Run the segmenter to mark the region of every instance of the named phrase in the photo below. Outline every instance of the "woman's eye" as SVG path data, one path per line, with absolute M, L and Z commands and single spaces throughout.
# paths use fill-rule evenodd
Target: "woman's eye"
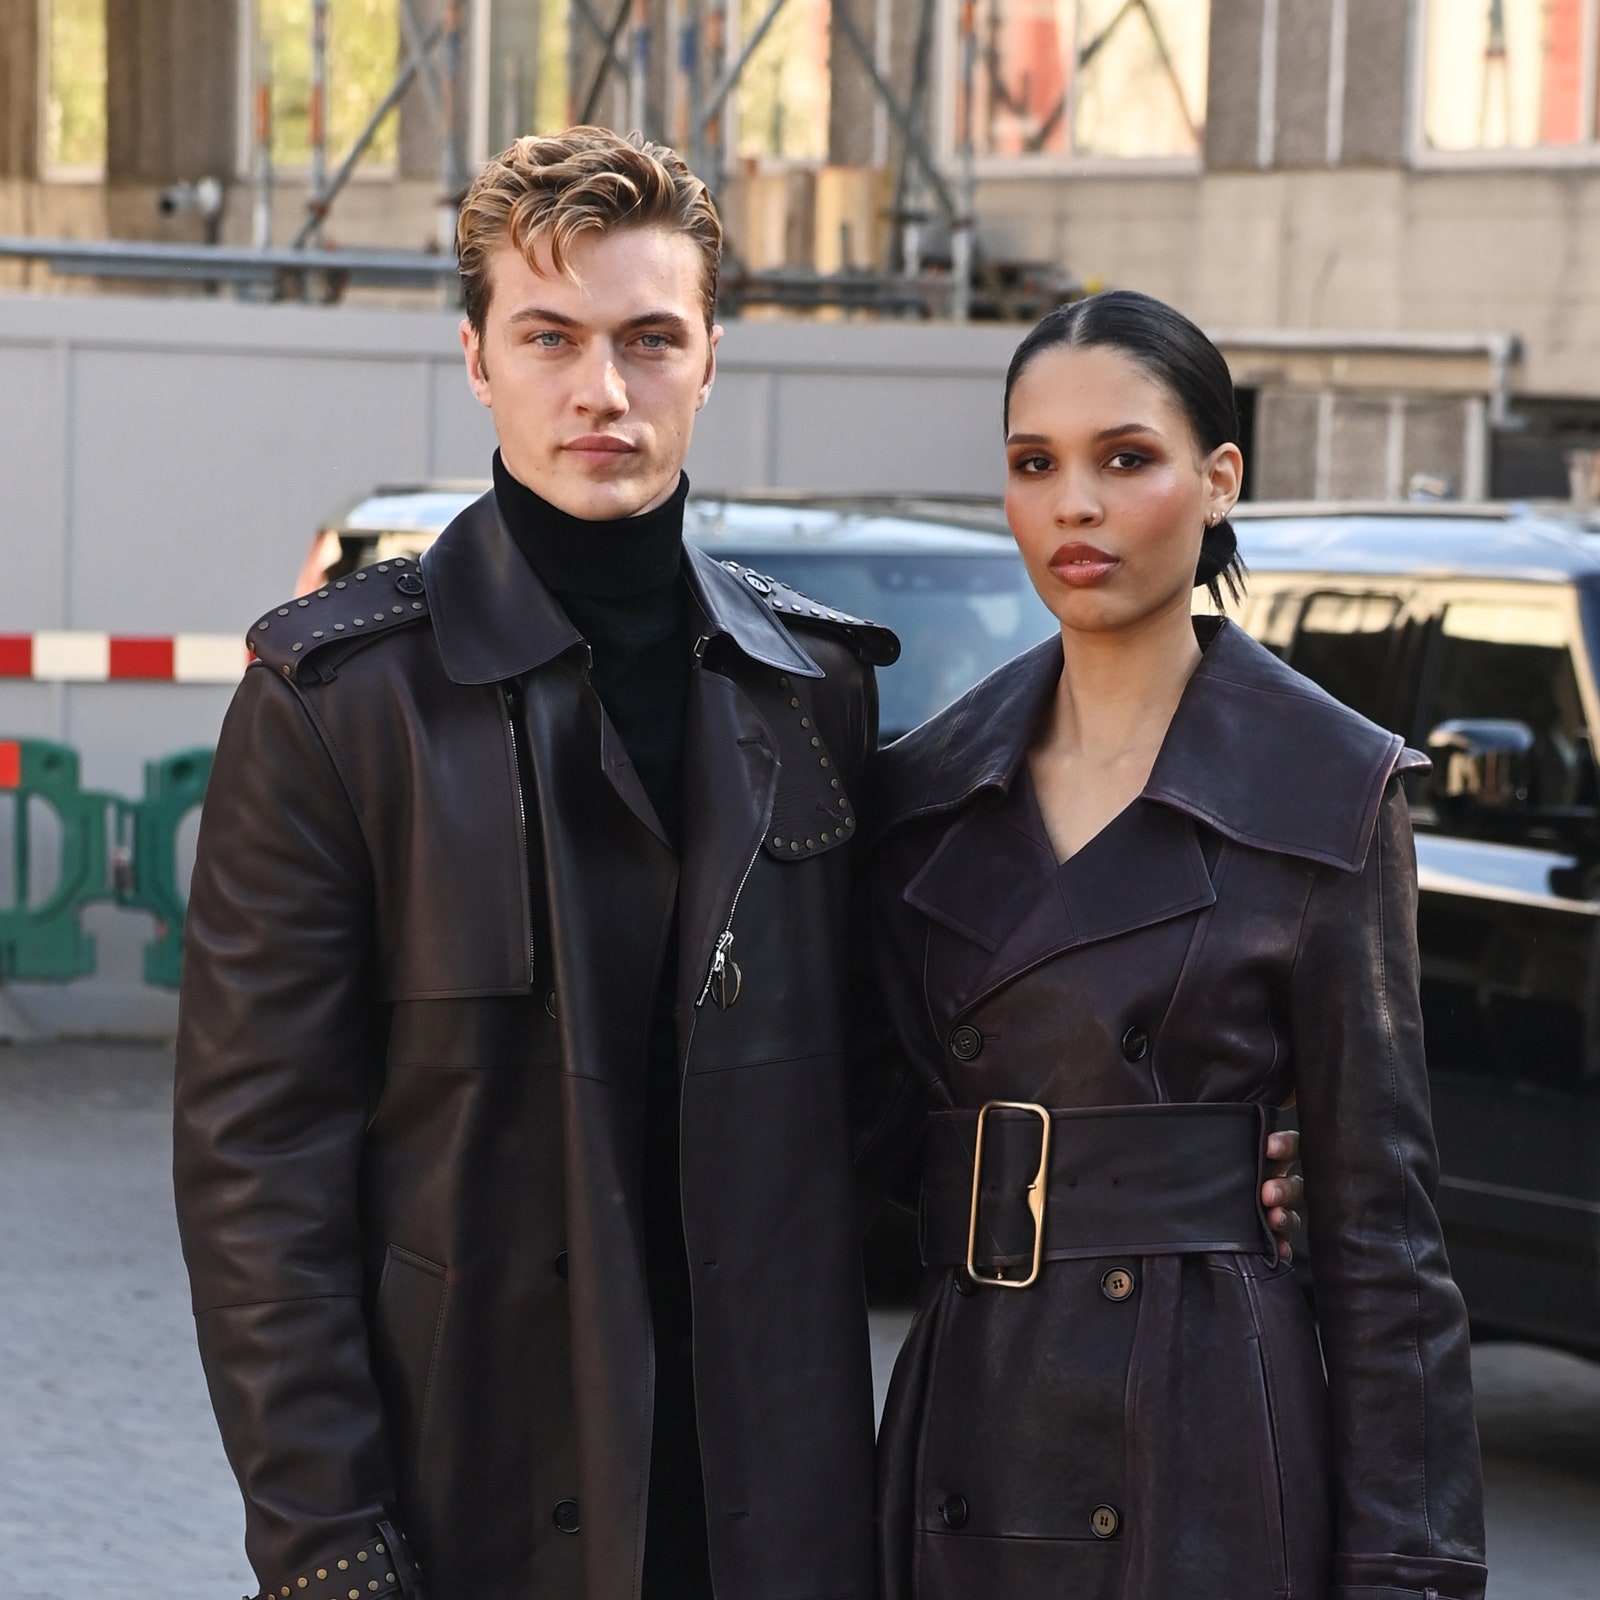
M 1041 455 L 1028 455 L 1016 459 L 1013 463 L 1013 470 L 1023 475 L 1037 475 L 1049 468 L 1049 459 Z
M 1139 452 L 1129 451 L 1122 451 L 1115 454 L 1110 460 L 1110 464 L 1114 469 L 1122 471 L 1132 471 L 1147 463 L 1149 458 Z

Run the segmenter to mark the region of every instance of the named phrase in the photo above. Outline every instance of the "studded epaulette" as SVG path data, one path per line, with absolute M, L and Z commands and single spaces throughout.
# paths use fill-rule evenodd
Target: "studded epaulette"
M 305 660 L 317 651 L 337 643 L 349 643 L 425 618 L 428 610 L 420 564 L 411 558 L 395 557 L 336 579 L 311 593 L 281 605 L 262 617 L 247 636 L 247 645 L 259 660 L 293 680 Z
M 802 623 L 840 634 L 861 661 L 876 667 L 893 664 L 900 655 L 901 647 L 897 636 L 885 625 L 857 617 L 812 599 L 777 579 L 728 559 L 721 564 L 763 598 L 772 610 L 785 624 Z

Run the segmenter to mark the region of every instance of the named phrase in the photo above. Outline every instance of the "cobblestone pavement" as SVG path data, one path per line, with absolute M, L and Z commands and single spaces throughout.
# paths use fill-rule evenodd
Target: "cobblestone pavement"
M 159 1047 L 75 1046 L 0 1048 L 0 1598 L 4 1600 L 231 1600 L 254 1589 L 240 1552 L 242 1510 L 215 1436 L 194 1345 L 168 1187 L 170 1055 Z M 1475 1364 L 1489 1487 L 1491 1600 L 1594 1600 L 1600 1582 L 1600 1367 L 1522 1345 L 1480 1346 Z M 880 1396 L 907 1318 L 887 1310 L 874 1315 L 874 1353 Z

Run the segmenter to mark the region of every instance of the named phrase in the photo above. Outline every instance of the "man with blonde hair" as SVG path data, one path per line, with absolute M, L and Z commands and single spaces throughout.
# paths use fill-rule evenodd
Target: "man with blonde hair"
M 467 378 L 498 431 L 493 489 L 453 522 L 421 562 L 385 561 L 264 613 L 249 636 L 256 656 L 226 720 L 202 823 L 187 929 L 176 1101 L 175 1185 L 202 1355 L 227 1451 L 246 1500 L 246 1548 L 266 1593 L 282 1597 L 607 1600 L 866 1600 L 872 1593 L 872 1399 L 847 1092 L 847 979 L 862 963 L 848 936 L 858 802 L 877 727 L 873 665 L 894 660 L 894 637 L 683 544 L 684 457 L 715 372 L 719 220 L 705 188 L 670 150 L 589 127 L 520 141 L 487 165 L 462 204 L 458 241 Z
M 266 1595 L 324 1600 L 869 1600 L 874 1593 L 872 1389 L 858 1242 L 858 1172 L 885 1165 L 913 1094 L 857 991 L 868 963 L 853 930 L 859 802 L 878 727 L 874 668 L 896 658 L 894 636 L 683 543 L 684 457 L 716 369 L 715 288 L 722 233 L 707 191 L 672 151 L 590 127 L 518 142 L 486 166 L 463 203 L 458 240 L 468 381 L 495 421 L 494 487 L 451 524 L 421 562 L 383 561 L 267 611 L 249 633 L 255 655 L 224 726 L 204 811 L 187 921 L 176 1092 L 175 1185 L 202 1356 L 226 1449 L 246 1501 L 246 1547 Z

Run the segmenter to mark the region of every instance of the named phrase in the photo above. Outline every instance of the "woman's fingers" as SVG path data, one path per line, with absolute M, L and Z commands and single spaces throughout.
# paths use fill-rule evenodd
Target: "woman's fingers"
M 1277 1169 L 1279 1176 L 1291 1164 L 1299 1159 L 1300 1147 L 1299 1130 L 1287 1129 L 1268 1134 L 1265 1159 Z

